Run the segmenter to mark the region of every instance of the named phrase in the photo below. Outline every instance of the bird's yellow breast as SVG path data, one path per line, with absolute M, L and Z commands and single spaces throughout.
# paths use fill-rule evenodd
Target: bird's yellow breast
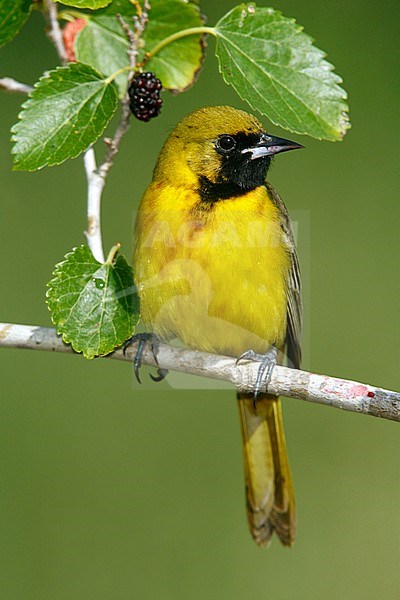
M 286 295 L 290 258 L 284 242 L 278 210 L 269 197 L 265 187 L 259 187 L 242 196 L 218 201 L 211 205 L 203 205 L 195 188 L 152 182 L 142 199 L 135 228 L 134 272 L 141 300 L 142 321 L 164 340 L 178 337 L 185 345 L 201 350 L 237 356 L 249 348 L 264 353 L 271 344 L 282 345 L 286 329 Z

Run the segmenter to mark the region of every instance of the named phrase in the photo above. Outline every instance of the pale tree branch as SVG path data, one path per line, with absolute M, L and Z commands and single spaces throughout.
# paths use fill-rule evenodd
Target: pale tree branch
M 130 127 L 130 117 L 129 96 L 127 91 L 121 103 L 121 116 L 113 138 L 108 138 L 104 140 L 107 146 L 106 154 L 101 165 L 97 169 L 95 154 L 93 148 L 89 148 L 84 155 L 84 163 L 88 184 L 88 207 L 87 211 L 88 225 L 85 234 L 89 247 L 93 255 L 99 262 L 104 263 L 104 255 L 102 243 L 101 224 L 101 204 L 102 194 L 106 183 L 106 179 L 113 164 L 122 139 Z M 144 32 L 148 19 L 149 6 L 146 1 L 143 10 L 137 7 L 140 12 L 134 19 L 134 27 L 132 31 L 119 14 L 117 17 L 127 36 L 129 43 L 128 53 L 132 74 L 136 67 L 140 37 Z
M 105 263 L 102 240 L 101 225 L 101 198 L 103 189 L 105 185 L 105 179 L 99 175 L 97 168 L 95 153 L 92 146 L 85 152 L 83 157 L 88 186 L 87 205 L 87 229 L 84 233 L 89 247 L 95 259 L 101 263 Z
M 273 372 L 268 391 L 273 394 L 305 400 L 350 411 L 374 416 L 393 421 L 400 421 L 400 393 L 353 381 L 276 366 Z M 156 361 L 150 348 L 145 346 L 142 363 L 159 368 L 230 382 L 240 391 L 252 392 L 256 381 L 259 364 L 255 362 L 246 362 L 236 365 L 235 359 L 191 350 L 160 343 Z M 69 345 L 65 344 L 52 328 L 4 323 L 0 323 L 0 346 L 61 352 L 76 354 Z M 138 347 L 134 343 L 125 353 L 120 349 L 112 353 L 109 358 L 132 362 Z
M 9 77 L 0 78 L 0 89 L 7 92 L 14 93 L 19 93 L 26 94 L 33 91 L 33 87 L 27 84 L 22 83 L 14 79 Z
M 51 0 L 45 0 L 45 5 L 47 13 L 46 15 L 49 23 L 48 36 L 53 43 L 55 47 L 61 63 L 64 67 L 67 63 L 67 55 L 66 53 L 62 35 L 62 31 L 59 24 L 58 17 L 58 11 L 57 4 Z

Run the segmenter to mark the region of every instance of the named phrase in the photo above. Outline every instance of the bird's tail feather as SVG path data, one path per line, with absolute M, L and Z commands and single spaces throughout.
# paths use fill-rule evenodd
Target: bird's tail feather
M 253 404 L 253 395 L 239 393 L 238 398 L 242 434 L 248 520 L 251 533 L 258 546 L 265 546 L 269 544 L 273 531 L 275 531 L 283 544 L 290 547 L 294 541 L 296 528 L 296 514 L 293 488 L 286 448 L 280 399 L 273 395 L 263 394 L 258 395 L 256 409 Z

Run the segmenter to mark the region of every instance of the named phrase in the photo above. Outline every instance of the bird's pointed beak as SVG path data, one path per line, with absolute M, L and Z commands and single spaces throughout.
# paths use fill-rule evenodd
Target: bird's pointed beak
M 251 160 L 268 156 L 272 156 L 276 154 L 294 149 L 304 148 L 304 146 L 293 141 L 278 137 L 265 134 L 261 134 L 259 143 L 255 146 L 242 150 L 242 154 L 249 153 Z

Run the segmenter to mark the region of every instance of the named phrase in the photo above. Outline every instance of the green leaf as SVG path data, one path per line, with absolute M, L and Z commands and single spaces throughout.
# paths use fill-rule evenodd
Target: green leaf
M 61 2 L 65 5 L 83 9 L 88 8 L 86 9 L 96 10 L 105 7 L 110 4 L 111 0 L 64 0 Z M 53 0 L 53 2 L 57 2 L 59 0 Z
M 137 14 L 136 8 L 135 7 L 131 0 L 113 0 L 108 6 L 98 11 L 97 10 L 97 14 L 117 15 L 118 14 L 124 15 L 126 17 L 132 17 Z M 140 1 L 141 5 L 143 6 L 143 0 Z
M 182 38 L 169 44 L 146 63 L 146 69 L 155 72 L 165 88 L 175 91 L 183 91 L 192 85 L 196 81 L 202 66 L 204 55 L 203 35 L 199 34 Z M 151 3 L 152 8 L 149 14 L 149 22 L 144 35 L 145 46 L 139 56 L 142 60 L 145 52 L 150 52 L 160 41 L 173 34 L 184 29 L 202 26 L 203 22 L 198 6 L 192 3 L 181 0 L 156 0 Z
M 106 76 L 113 74 L 122 67 L 129 66 L 129 62 L 127 52 L 129 44 L 126 35 L 117 19 L 113 16 L 108 16 L 98 16 L 88 19 L 87 24 L 78 34 L 75 39 L 74 48 L 77 60 L 90 65 Z M 123 73 L 118 76 L 115 81 L 117 85 L 120 97 L 125 95 L 129 73 Z
M 133 282 L 132 270 L 124 256 L 119 255 L 113 264 L 100 264 L 93 256 L 88 246 L 82 245 L 66 255 L 65 260 L 56 265 L 53 279 L 48 283 L 47 301 L 57 333 L 62 335 L 63 342 L 70 343 L 75 351 L 83 353 L 88 359 L 110 353 L 132 335 L 139 318 L 139 301 Z
M 90 64 L 104 74 L 109 75 L 128 65 L 126 36 L 115 17 L 117 13 L 121 14 L 127 24 L 132 24 L 132 18 L 136 13 L 135 7 L 127 0 L 115 0 L 110 5 L 88 20 L 88 26 L 80 32 L 76 39 L 75 46 L 79 59 Z M 146 63 L 144 68 L 154 72 L 161 81 L 164 88 L 174 91 L 183 91 L 194 83 L 200 71 L 204 55 L 204 47 L 201 34 L 185 37 L 168 44 L 153 58 Z M 181 30 L 204 25 L 198 6 L 185 0 L 152 0 L 148 23 L 143 38 L 144 47 L 139 50 L 139 61 L 143 60 L 146 52 L 150 51 L 164 39 Z M 128 74 L 122 74 L 117 81 L 121 94 L 126 88 Z
M 216 51 L 222 75 L 226 83 L 232 85 L 240 96 L 249 103 L 251 107 L 266 116 L 274 123 L 295 132 L 312 136 L 320 139 L 339 140 L 343 137 L 349 127 L 347 112 L 346 93 L 338 84 L 343 80 L 333 72 L 333 66 L 324 59 L 325 54 L 313 45 L 310 37 L 304 33 L 302 27 L 271 8 L 259 8 L 251 3 L 237 6 L 221 19 L 216 25 L 217 45 Z
M 43 167 L 59 164 L 69 158 L 74 158 L 96 141 L 103 131 L 117 108 L 118 100 L 116 88 L 99 73 L 89 66 L 81 63 L 71 63 L 66 67 L 61 67 L 49 72 L 39 80 L 19 116 L 20 120 L 12 129 L 15 144 L 12 151 L 14 155 L 14 169 L 32 171 Z
M 31 10 L 32 0 L 0 0 L 0 46 L 1 46 L 12 40 L 18 33 L 27 19 Z

